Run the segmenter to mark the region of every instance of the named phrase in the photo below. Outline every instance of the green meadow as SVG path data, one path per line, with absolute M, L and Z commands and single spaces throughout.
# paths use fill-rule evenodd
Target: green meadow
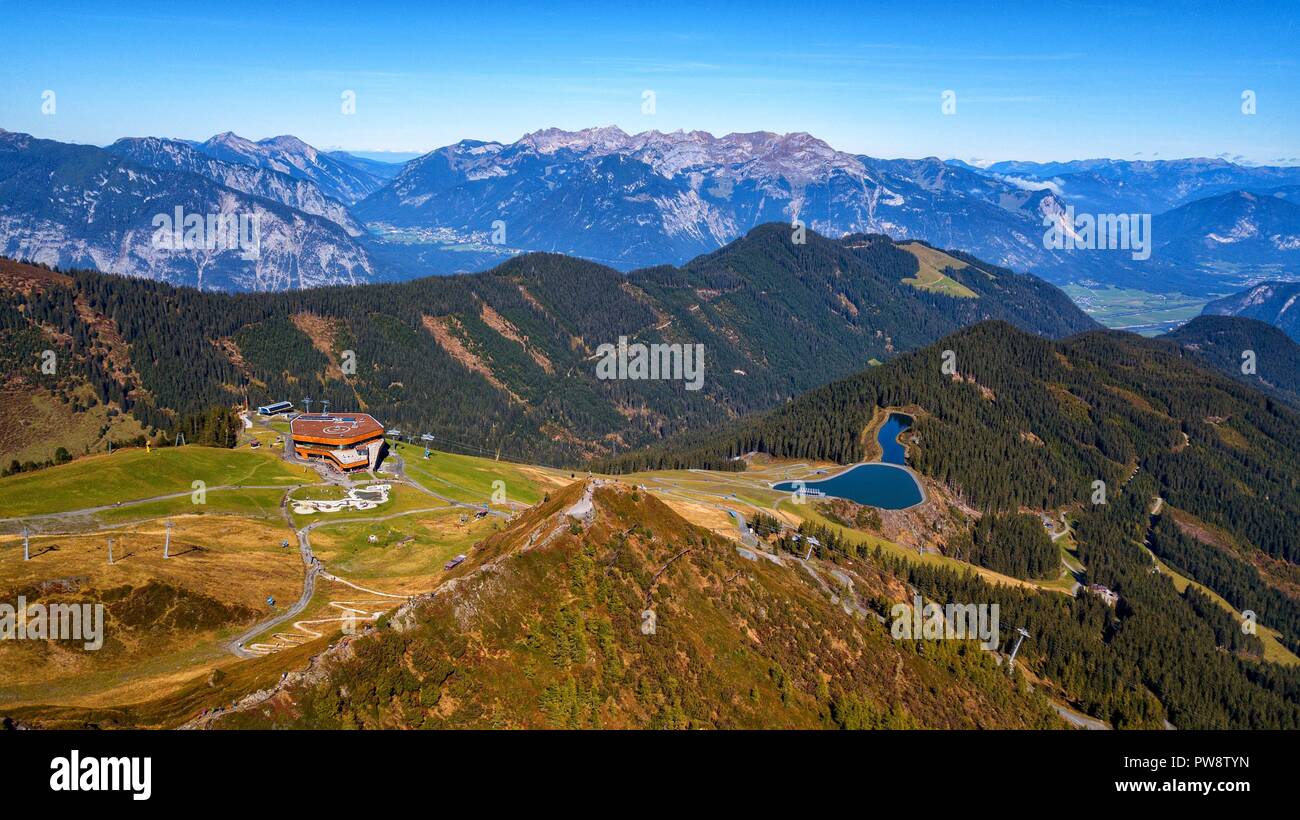
M 281 489 L 261 489 L 242 488 L 208 491 L 203 504 L 195 504 L 189 495 L 138 504 L 125 504 L 95 514 L 95 520 L 102 524 L 116 524 L 161 517 L 180 515 L 234 515 L 264 519 L 278 519 L 280 515 L 280 503 L 285 491 Z
M 315 474 L 307 469 L 288 465 L 271 453 L 192 446 L 155 448 L 150 452 L 135 448 L 81 458 L 66 464 L 0 479 L 0 510 L 5 518 L 77 510 L 163 495 L 192 492 L 194 481 L 203 481 L 208 490 L 225 485 L 288 485 L 315 480 Z
M 457 501 L 480 504 L 489 502 L 494 492 L 494 482 L 502 481 L 507 502 L 513 502 L 531 506 L 541 499 L 545 491 L 528 472 L 515 463 L 431 450 L 429 459 L 424 459 L 422 445 L 396 444 L 393 449 L 403 458 L 406 474 L 421 485 L 432 491 Z

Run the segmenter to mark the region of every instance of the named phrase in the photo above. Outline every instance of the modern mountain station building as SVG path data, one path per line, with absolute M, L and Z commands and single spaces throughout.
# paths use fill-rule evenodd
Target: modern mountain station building
M 363 413 L 325 414 L 299 414 L 290 421 L 290 432 L 296 456 L 306 459 L 325 459 L 343 472 L 371 469 L 377 466 L 385 451 L 384 427 L 371 416 Z
M 281 401 L 270 404 L 258 406 L 257 410 L 260 415 L 269 416 L 290 412 L 293 408 L 292 403 L 287 401 Z

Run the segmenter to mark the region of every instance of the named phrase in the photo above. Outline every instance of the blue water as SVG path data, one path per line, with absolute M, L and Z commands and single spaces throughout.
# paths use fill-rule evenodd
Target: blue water
M 905 448 L 897 438 L 910 427 L 910 418 L 901 414 L 893 413 L 878 433 L 877 440 L 881 447 L 883 455 L 880 461 L 887 464 L 900 465 L 905 465 Z
M 822 495 L 850 500 L 863 505 L 886 509 L 903 509 L 922 502 L 923 496 L 919 484 L 909 471 L 903 468 L 905 461 L 905 450 L 897 437 L 910 426 L 910 419 L 900 414 L 892 414 L 879 432 L 877 439 L 882 449 L 882 461 L 858 464 L 828 479 L 803 482 L 808 495 Z M 795 491 L 797 482 L 781 482 L 772 488 L 781 491 Z

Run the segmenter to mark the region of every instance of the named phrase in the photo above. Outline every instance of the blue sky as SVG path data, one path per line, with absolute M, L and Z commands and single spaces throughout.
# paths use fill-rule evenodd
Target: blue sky
M 536 128 L 616 124 L 626 130 L 807 131 L 844 150 L 884 157 L 938 156 L 977 159 L 1164 158 L 1225 155 L 1255 162 L 1300 162 L 1300 5 L 1293 2 L 1164 4 L 1044 2 L 1024 3 L 643 3 L 627 9 L 599 2 L 542 4 L 261 2 L 71 3 L 0 0 L 0 27 L 7 32 L 0 56 L 0 127 L 60 140 L 104 144 L 122 136 L 157 135 L 201 140 L 226 129 L 256 139 L 290 132 L 319 147 L 423 152 L 467 137 L 511 141 Z M 356 92 L 356 114 L 341 113 L 342 94 Z M 940 95 L 955 91 L 956 114 L 944 115 Z M 1242 93 L 1255 92 L 1256 114 L 1242 114 Z M 42 93 L 55 91 L 55 113 L 42 114 Z M 655 113 L 642 113 L 643 92 L 655 93 Z

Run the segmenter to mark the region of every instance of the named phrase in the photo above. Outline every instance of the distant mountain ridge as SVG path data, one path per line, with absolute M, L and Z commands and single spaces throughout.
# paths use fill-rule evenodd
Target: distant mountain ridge
M 1279 328 L 1293 340 L 1300 341 L 1300 291 L 1300 282 L 1265 282 L 1241 292 L 1213 301 L 1206 305 L 1204 313 L 1208 315 L 1239 316 L 1264 322 Z
M 173 167 L 163 169 L 140 164 L 125 156 L 92 146 L 74 145 L 0 131 L 0 254 L 56 266 L 84 267 L 198 287 L 231 290 L 271 290 L 366 282 L 376 275 L 369 253 L 335 221 L 223 184 L 206 175 L 230 172 L 231 181 L 255 191 L 274 193 L 329 212 L 329 201 L 315 199 L 312 190 L 288 187 L 286 178 L 254 178 L 229 168 L 207 168 L 206 174 L 181 169 L 183 152 L 172 152 L 166 163 L 155 153 L 153 161 Z M 220 217 L 257 223 L 246 235 L 256 239 L 255 253 L 217 242 L 206 233 L 209 221 Z M 188 226 L 175 224 L 178 212 L 183 220 L 197 217 L 203 224 L 197 239 L 179 247 L 158 242 L 158 232 L 189 231 Z
M 383 180 L 353 163 L 343 162 L 327 153 L 319 151 L 296 137 L 284 135 L 253 142 L 230 132 L 223 132 L 196 146 L 199 151 L 220 160 L 272 169 L 296 178 L 310 179 L 330 196 L 350 205 L 355 203 L 379 188 Z
M 898 238 L 921 238 L 943 247 L 962 247 L 1005 266 L 1021 269 L 1067 261 L 1041 246 L 1042 197 L 944 164 L 938 160 L 875 160 L 838 151 L 811 135 L 759 132 L 715 137 L 702 131 L 628 135 L 614 126 L 571 131 L 548 129 L 532 133 L 511 144 L 465 140 L 411 161 L 391 183 L 356 206 L 355 213 L 364 221 L 414 228 L 445 228 L 466 239 L 487 240 L 497 219 L 506 226 L 506 246 L 576 254 L 622 268 L 681 261 L 725 244 L 760 223 L 798 219 L 824 236 L 876 231 Z
M 1215 245 L 1197 254 L 1195 275 L 1186 273 L 1184 257 L 1135 261 L 1128 252 L 1073 252 L 1051 247 L 1044 240 L 1046 221 L 1067 212 L 1160 214 L 1208 196 L 1300 184 L 1300 168 L 1239 166 L 1222 160 L 1125 161 L 1097 160 L 1052 164 L 998 163 L 985 167 L 933 158 L 886 160 L 839 151 L 808 133 L 743 132 L 717 137 L 703 131 L 631 134 L 611 126 L 569 131 L 553 128 L 530 133 L 513 143 L 465 140 L 410 161 L 396 178 L 356 206 L 355 213 L 363 222 L 405 230 L 445 232 L 461 243 L 486 243 L 500 225 L 506 247 L 579 255 L 624 269 L 665 262 L 677 263 L 726 243 L 762 222 L 798 220 L 828 237 L 868 231 L 899 239 L 919 238 L 944 247 L 960 247 L 999 265 L 1035 273 L 1056 282 L 1081 281 L 1197 293 L 1225 291 L 1241 281 L 1224 286 Z M 1206 238 L 1202 235 L 1173 237 L 1176 245 Z M 412 265 L 434 264 L 427 256 Z
M 229 289 L 258 289 L 397 279 L 485 269 L 518 252 L 545 251 L 586 258 L 624 271 L 661 264 L 683 264 L 770 222 L 803 225 L 828 237 L 872 232 L 966 251 L 993 264 L 1092 289 L 1109 286 L 1210 298 L 1259 282 L 1298 275 L 1296 190 L 1300 190 L 1300 167 L 1239 166 L 1221 159 L 1130 161 L 1103 159 L 1050 163 L 1007 162 L 984 165 L 935 159 L 882 159 L 840 151 L 808 133 L 625 132 L 612 126 L 569 131 L 555 128 L 537 130 L 512 143 L 464 140 L 399 165 L 315 148 L 293 136 L 252 141 L 227 131 L 200 142 L 151 138 L 121 139 L 106 150 L 156 170 L 191 172 L 231 189 L 286 206 L 305 217 L 322 216 L 350 235 L 351 244 L 324 238 L 281 242 L 286 254 L 274 271 L 209 274 L 195 264 L 192 281 Z M 37 250 L 56 264 L 87 264 L 137 275 L 184 281 L 177 265 L 120 250 L 121 234 L 96 228 L 50 229 L 40 206 L 25 214 L 14 202 L 8 207 L 7 249 L 17 256 Z M 1082 215 L 1097 219 L 1106 214 L 1134 215 L 1153 224 L 1150 259 L 1126 247 L 1085 250 L 1050 243 L 1048 228 Z M 34 193 L 48 188 L 48 179 L 25 178 Z
M 1278 196 L 1247 191 L 1234 191 L 1197 200 L 1160 215 L 1155 222 L 1157 251 L 1166 251 L 1181 259 L 1194 256 L 1208 246 L 1217 250 L 1215 261 L 1242 264 L 1253 262 L 1300 270 L 1300 213 L 1300 205 Z
M 1215 158 L 1189 158 L 1168 160 L 1130 160 L 1096 159 L 1041 163 L 1016 161 L 997 162 L 983 167 L 953 162 L 978 173 L 1039 182 L 1080 208 L 1106 212 L 1137 211 L 1160 213 L 1196 200 L 1233 191 L 1265 189 L 1300 183 L 1300 166 L 1246 166 Z
M 324 217 L 337 224 L 353 236 L 361 235 L 365 230 L 351 215 L 343 203 L 325 193 L 314 181 L 262 166 L 226 161 L 203 153 L 192 143 L 178 140 L 148 137 L 121 139 L 109 146 L 106 150 L 153 168 L 193 172 L 245 193 L 274 200 L 303 212 Z

